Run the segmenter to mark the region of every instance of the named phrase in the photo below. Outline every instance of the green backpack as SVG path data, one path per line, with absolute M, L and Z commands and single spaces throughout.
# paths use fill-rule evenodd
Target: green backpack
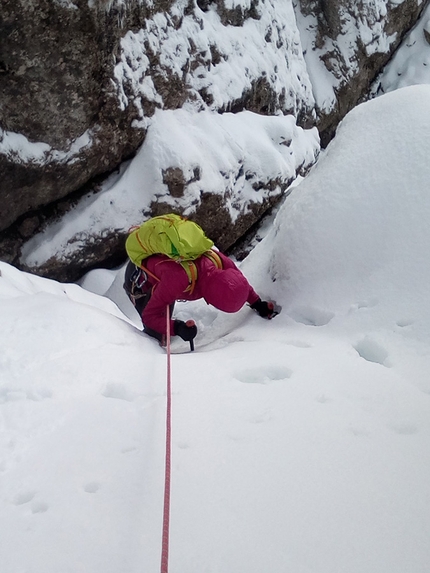
M 214 262 L 218 268 L 223 268 L 220 258 L 212 248 L 214 244 L 205 234 L 199 225 L 180 216 L 172 213 L 151 218 L 130 233 L 126 241 L 126 250 L 130 259 L 137 267 L 144 268 L 144 260 L 153 254 L 163 254 L 182 264 L 189 278 L 192 292 L 197 276 L 196 266 L 191 262 L 203 255 L 209 256 Z

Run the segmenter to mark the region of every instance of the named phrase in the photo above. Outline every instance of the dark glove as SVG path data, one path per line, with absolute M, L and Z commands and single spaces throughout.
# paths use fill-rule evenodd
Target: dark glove
M 269 301 L 263 301 L 259 298 L 256 302 L 250 305 L 252 309 L 256 311 L 261 317 L 271 319 L 278 314 L 275 310 L 275 306 L 273 302 Z
M 195 321 L 190 320 L 186 322 L 179 320 L 174 320 L 174 334 L 179 336 L 185 341 L 191 342 L 196 336 L 197 334 L 197 327 L 194 322 Z

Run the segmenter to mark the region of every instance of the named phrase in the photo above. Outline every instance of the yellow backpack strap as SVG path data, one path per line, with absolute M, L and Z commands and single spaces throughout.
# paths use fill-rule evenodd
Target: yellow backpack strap
M 192 294 L 194 290 L 196 281 L 198 277 L 197 267 L 194 261 L 188 260 L 190 261 L 181 261 L 181 264 L 186 272 L 190 283 L 185 292 Z M 207 251 L 203 255 L 210 259 L 213 263 L 219 270 L 223 268 L 222 260 L 218 253 L 212 249 Z
M 211 249 L 205 252 L 204 255 L 205 256 L 210 259 L 213 263 L 218 269 L 222 269 L 223 267 L 222 259 L 216 251 Z
M 184 292 L 193 293 L 198 274 L 196 265 L 194 261 L 188 260 L 190 261 L 181 261 L 180 265 L 181 264 L 187 274 L 189 281 L 189 285 Z
M 144 254 L 148 253 L 148 249 L 144 246 L 139 236 L 138 230 L 140 229 L 138 228 L 134 231 L 135 235 L 135 236 Z

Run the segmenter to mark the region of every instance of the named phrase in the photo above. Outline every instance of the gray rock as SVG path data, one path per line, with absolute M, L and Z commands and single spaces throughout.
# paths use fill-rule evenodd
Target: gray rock
M 121 110 L 111 80 L 119 44 L 121 14 L 118 9 L 105 10 L 105 1 L 92 4 L 85 0 L 1 0 L 0 41 L 0 175 L 0 203 L 9 207 L 0 211 L 0 230 L 4 229 L 25 213 L 57 200 L 80 188 L 95 175 L 111 171 L 127 156 L 133 153 L 143 140 L 146 130 L 130 127 L 138 113 L 131 107 Z M 15 134 L 20 134 L 20 141 L 13 146 Z

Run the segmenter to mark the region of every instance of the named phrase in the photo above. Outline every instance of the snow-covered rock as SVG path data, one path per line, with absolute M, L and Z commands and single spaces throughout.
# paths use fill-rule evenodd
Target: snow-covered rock
M 61 219 L 28 241 L 24 247 L 20 264 L 23 268 L 39 274 L 70 280 L 78 278 L 88 269 L 117 254 L 118 263 L 125 258 L 124 239 L 131 226 L 140 224 L 145 216 L 178 210 L 198 222 L 222 250 L 227 249 L 272 205 L 278 200 L 298 174 L 304 175 L 315 161 L 319 151 L 319 139 L 317 129 L 304 130 L 297 126 L 293 116 L 265 116 L 248 112 L 216 114 L 209 111 L 199 112 L 182 110 L 159 111 L 153 116 L 145 142 L 136 156 L 119 174 L 107 180 L 99 193 L 87 197 Z
M 401 45 L 393 57 L 372 85 L 371 95 L 380 95 L 406 86 L 421 84 L 430 84 L 430 5 L 428 5 L 419 21 L 409 34 L 407 34 L 403 40 Z
M 142 0 L 70 1 L 20 0 L 14 3 L 4 2 L 1 21 L 0 98 L 3 113 L 0 125 L 0 206 L 0 259 L 19 265 L 25 259 L 19 251 L 31 236 L 60 228 L 63 235 L 67 221 L 53 227 L 76 202 L 88 203 L 88 196 L 112 185 L 112 178 L 102 183 L 110 173 L 116 179 L 123 160 L 132 157 L 143 143 L 148 147 L 160 114 L 182 109 L 191 118 L 200 113 L 239 113 L 244 111 L 267 116 L 293 116 L 298 126 L 308 129 L 318 126 L 324 145 L 331 136 L 339 120 L 366 94 L 369 84 L 424 8 L 422 0 L 359 2 L 332 0 L 327 2 L 280 0 L 219 0 L 215 1 L 159 0 L 150 3 Z M 214 164 L 207 170 L 207 157 L 198 165 L 195 157 L 183 168 L 174 161 L 168 166 L 163 158 L 170 154 L 169 131 L 176 129 L 165 121 L 164 147 L 151 149 L 149 153 L 162 158 L 163 170 L 154 177 L 151 201 L 138 201 L 134 208 L 139 211 L 126 226 L 148 212 L 155 215 L 161 209 L 158 198 L 172 192 L 167 204 L 181 212 L 185 200 L 175 195 L 185 187 L 193 189 L 196 213 L 204 224 L 217 212 L 215 239 L 228 246 L 257 221 L 291 180 L 273 171 L 270 160 L 266 172 L 247 174 L 254 183 L 254 208 L 250 208 L 247 178 L 242 176 L 242 153 L 231 152 L 237 164 L 228 166 L 224 178 L 217 177 L 196 192 L 202 173 L 219 169 L 210 131 L 199 135 L 202 149 L 210 151 Z M 87 228 L 77 237 L 80 244 L 88 239 L 87 249 L 98 246 L 87 266 L 117 257 L 123 236 L 120 226 L 108 226 L 114 210 L 101 222 L 102 235 Z M 243 145 L 235 130 L 228 131 L 228 150 Z M 225 216 L 220 224 L 220 213 L 231 213 L 231 194 L 240 218 Z M 293 160 L 288 169 L 303 171 Z M 190 130 L 194 123 L 205 122 L 201 119 L 190 119 Z M 228 226 L 230 237 L 221 238 Z M 77 243 L 76 237 L 68 236 L 67 241 Z M 60 262 L 61 251 L 53 255 Z
M 367 93 L 371 83 L 399 45 L 404 35 L 415 23 L 425 5 L 424 0 L 366 0 L 359 2 L 352 0 L 331 0 L 327 2 L 317 2 L 313 0 L 294 1 L 307 68 L 313 88 L 320 132 L 323 145 L 327 144 L 333 136 L 339 122 Z

